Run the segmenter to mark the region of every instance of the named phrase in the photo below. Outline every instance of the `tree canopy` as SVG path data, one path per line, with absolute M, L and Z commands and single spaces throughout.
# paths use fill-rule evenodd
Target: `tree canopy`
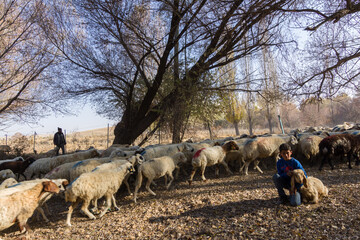
M 115 143 L 131 143 L 157 120 L 171 119 L 173 129 L 184 129 L 183 123 L 188 115 L 201 108 L 202 100 L 217 101 L 215 96 L 232 92 L 261 93 L 267 103 L 275 105 L 286 96 L 302 98 L 313 96 L 318 99 L 334 97 L 343 91 L 359 91 L 358 69 L 359 45 L 357 40 L 360 4 L 356 1 L 346 0 L 339 1 L 289 0 L 182 1 L 130 0 L 114 1 L 92 0 L 56 1 L 28 0 L 7 0 L 1 7 L 3 15 L 9 14 L 6 6 L 17 6 L 17 10 L 10 15 L 14 23 L 10 25 L 6 17 L 0 18 L 1 48 L 3 60 L 0 64 L 9 68 L 0 77 L 1 82 L 0 91 L 7 89 L 5 80 L 9 79 L 10 73 L 22 72 L 6 84 L 10 86 L 20 79 L 30 80 L 26 91 L 19 91 L 19 95 L 3 94 L 0 104 L 0 117 L 6 118 L 4 109 L 8 109 L 9 113 L 23 115 L 22 109 L 28 109 L 36 103 L 45 102 L 42 94 L 33 95 L 46 85 L 47 91 L 57 89 L 65 99 L 85 99 L 96 106 L 99 114 L 119 121 L 115 129 Z M 239 69 L 233 81 L 222 81 L 215 77 L 221 68 L 230 64 Z M 275 107 L 268 105 L 268 119 L 270 131 Z M 34 64 L 26 68 L 37 70 L 29 73 L 21 69 L 22 62 Z M 251 71 L 239 63 L 245 59 L 252 64 Z M 12 41 L 7 37 L 12 30 L 18 33 Z M 206 106 L 220 109 L 218 104 L 214 102 Z M 245 107 L 251 120 L 250 109 Z M 216 94 L 204 94 L 211 91 Z M 269 88 L 271 84 L 277 87 Z M 11 99 L 17 99 L 17 104 Z M 179 141 L 179 135 L 174 140 Z

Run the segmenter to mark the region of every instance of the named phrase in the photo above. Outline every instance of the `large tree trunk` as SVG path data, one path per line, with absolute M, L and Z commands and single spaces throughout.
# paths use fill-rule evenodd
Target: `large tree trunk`
M 175 104 L 172 113 L 173 113 L 172 118 L 171 128 L 172 132 L 172 143 L 180 143 L 181 141 L 181 134 L 184 122 L 185 112 L 186 106 L 184 100 L 183 102 L 181 98 L 182 94 L 177 91 L 176 95 L 177 99 L 174 104 Z M 174 50 L 175 57 L 174 58 L 174 68 L 173 70 L 174 84 L 176 87 L 176 89 L 181 89 L 180 84 L 180 80 L 179 57 L 178 52 L 179 54 L 179 44 L 178 41 L 175 45 Z M 179 27 L 178 25 L 175 33 L 175 37 L 177 38 L 179 33 Z
M 186 112 L 185 113 L 186 106 L 184 106 L 185 103 L 181 101 L 176 101 L 174 107 L 173 117 L 172 126 L 172 143 L 180 143 L 182 140 L 182 134 L 184 130 L 184 128 Z
M 209 133 L 210 139 L 213 140 L 213 135 L 210 123 L 208 122 L 207 121 L 207 126 Z
M 115 137 L 113 143 L 114 144 L 132 144 L 136 139 L 139 136 L 154 122 L 160 117 L 160 111 L 155 110 L 151 111 L 147 114 L 142 114 L 138 112 L 132 112 L 128 110 L 124 112 L 124 114 L 120 122 L 115 126 L 114 133 Z M 139 118 L 135 117 L 135 113 L 138 115 L 144 115 L 144 118 Z M 165 102 L 171 98 L 169 98 L 163 101 Z
M 240 135 L 239 130 L 238 122 L 235 122 L 233 123 L 235 130 L 237 136 Z

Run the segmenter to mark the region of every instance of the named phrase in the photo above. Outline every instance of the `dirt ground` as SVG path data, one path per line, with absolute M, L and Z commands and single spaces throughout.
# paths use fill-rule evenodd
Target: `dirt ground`
M 205 173 L 208 180 L 202 183 L 198 172 L 191 187 L 186 181 L 187 177 L 182 176 L 174 182 L 170 191 L 166 190 L 162 180 L 157 181 L 158 185 L 152 188 L 158 195 L 152 196 L 142 187 L 136 204 L 132 203 L 132 198 L 123 191 L 119 192 L 116 197 L 120 210 L 107 213 L 102 219 L 90 220 L 82 215 L 78 209 L 74 211 L 71 221 L 72 227 L 65 226 L 68 203 L 58 196 L 53 197 L 48 203 L 52 215 L 48 217 L 52 223 L 46 223 L 33 217 L 29 221 L 32 232 L 24 236 L 19 234 L 18 227 L 14 226 L 0 233 L 0 239 L 19 239 L 23 238 L 32 239 L 360 239 L 360 168 L 357 166 L 350 170 L 344 163 L 336 165 L 336 169 L 331 171 L 327 165 L 322 172 L 318 172 L 316 167 L 305 167 L 309 176 L 315 176 L 322 180 L 329 189 L 329 196 L 321 200 L 319 204 L 303 204 L 297 207 L 279 204 L 276 191 L 272 182 L 272 176 L 276 170 L 265 170 L 263 174 L 251 170 L 248 176 L 236 174 L 227 177 L 222 168 L 220 171 L 220 178 L 215 178 L 214 169 L 208 168 Z

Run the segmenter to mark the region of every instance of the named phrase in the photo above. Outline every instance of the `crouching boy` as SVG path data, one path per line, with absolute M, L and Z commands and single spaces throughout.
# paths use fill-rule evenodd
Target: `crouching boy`
M 292 152 L 291 148 L 289 144 L 284 143 L 280 145 L 279 149 L 281 158 L 277 162 L 277 173 L 273 176 L 273 180 L 278 192 L 280 199 L 280 203 L 285 204 L 289 202 L 293 206 L 297 206 L 301 204 L 300 186 L 301 188 L 302 184 L 295 183 L 296 191 L 291 193 L 291 181 L 292 171 L 296 169 L 300 169 L 304 171 L 305 176 L 308 177 L 303 167 L 300 162 L 291 156 Z M 285 193 L 284 189 L 288 189 L 290 191 L 290 195 L 289 199 Z

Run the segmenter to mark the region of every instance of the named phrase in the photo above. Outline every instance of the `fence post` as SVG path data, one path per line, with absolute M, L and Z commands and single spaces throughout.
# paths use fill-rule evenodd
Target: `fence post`
M 35 130 L 34 135 L 34 142 L 33 147 L 33 151 L 36 155 L 35 145 L 36 137 L 37 134 Z
M 109 124 L 108 122 L 107 131 L 107 149 L 109 146 L 108 147 L 109 144 Z
M 5 145 L 7 145 L 7 134 L 5 134 L 5 136 L 6 140 Z

